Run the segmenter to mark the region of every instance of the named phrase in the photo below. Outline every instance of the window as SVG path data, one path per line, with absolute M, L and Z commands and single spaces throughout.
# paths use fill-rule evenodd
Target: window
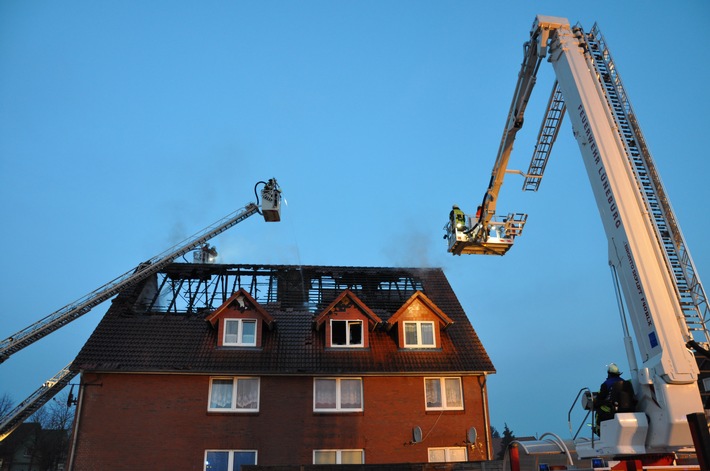
M 404 322 L 404 346 L 406 347 L 429 348 L 436 348 L 434 330 L 434 322 L 416 321 L 418 322 Z
M 204 471 L 239 471 L 242 465 L 253 465 L 257 464 L 257 452 L 248 450 L 247 451 L 237 450 L 207 450 L 205 453 L 205 460 Z
M 428 448 L 428 456 L 429 462 L 462 462 L 467 461 L 467 452 L 465 447 L 443 447 L 439 448 Z
M 313 455 L 313 464 L 364 464 L 364 450 L 360 449 L 354 449 L 352 450 L 314 450 Z
M 363 346 L 363 322 L 360 320 L 331 320 L 331 346 L 336 347 L 359 347 Z
M 449 377 L 445 378 L 425 378 L 426 410 L 463 410 L 463 405 L 461 383 L 461 378 L 455 377 Z
M 316 378 L 314 381 L 314 411 L 337 411 L 354 412 L 363 410 L 362 389 L 362 380 L 359 378 Z
M 224 330 L 223 345 L 228 346 L 256 346 L 256 320 L 236 319 L 225 319 Z
M 259 408 L 259 391 L 260 383 L 259 378 L 241 378 L 212 378 L 210 382 L 209 406 L 207 410 L 214 411 L 237 412 L 258 412 Z

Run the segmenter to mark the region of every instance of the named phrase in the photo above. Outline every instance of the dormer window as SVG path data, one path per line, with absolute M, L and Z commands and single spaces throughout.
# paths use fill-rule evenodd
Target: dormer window
M 224 319 L 224 331 L 223 346 L 256 346 L 256 320 L 238 319 Z
M 331 320 L 331 346 L 336 347 L 340 346 L 345 347 L 363 347 L 363 322 L 360 320 Z
M 274 318 L 266 311 L 242 288 L 231 296 L 227 301 L 205 318 L 217 331 L 217 347 L 261 347 L 265 327 L 269 329 L 273 328 Z
M 387 330 L 395 329 L 399 347 L 403 349 L 421 350 L 442 348 L 442 331 L 454 322 L 421 291 L 417 291 L 391 316 L 387 323 Z
M 403 321 L 404 333 L 404 346 L 407 348 L 435 348 L 436 346 L 434 330 L 435 326 L 434 321 Z
M 369 332 L 383 321 L 350 290 L 345 290 L 330 303 L 314 320 L 316 330 L 320 330 L 322 326 L 325 331 L 325 342 L 326 348 L 340 349 L 351 348 L 369 348 Z

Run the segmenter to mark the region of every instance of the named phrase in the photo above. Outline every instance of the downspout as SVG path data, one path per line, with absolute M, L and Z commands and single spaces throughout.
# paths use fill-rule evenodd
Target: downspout
M 485 435 L 486 455 L 486 459 L 490 461 L 492 453 L 491 450 L 490 426 L 488 412 L 487 396 L 486 392 L 487 376 L 486 378 L 487 373 L 484 372 L 482 376 L 479 376 L 479 384 L 481 392 L 481 396 L 483 409 L 484 420 L 484 424 L 486 427 Z
M 84 384 L 80 381 L 79 389 L 79 393 L 77 401 L 75 418 L 74 423 L 72 441 L 67 469 L 67 471 L 71 471 L 75 468 L 73 468 L 75 452 L 78 439 L 79 428 L 81 415 L 81 411 L 83 407 L 83 402 Z

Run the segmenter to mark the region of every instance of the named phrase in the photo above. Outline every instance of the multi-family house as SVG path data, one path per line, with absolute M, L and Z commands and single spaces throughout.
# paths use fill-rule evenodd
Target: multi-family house
M 495 369 L 441 268 L 369 268 L 349 267 L 174 264 L 151 279 L 119 294 L 73 363 L 82 376 L 69 464 L 71 470 L 127 469 L 238 470 L 242 464 L 285 465 L 332 463 L 415 463 L 493 459 L 487 409 L 487 378 Z

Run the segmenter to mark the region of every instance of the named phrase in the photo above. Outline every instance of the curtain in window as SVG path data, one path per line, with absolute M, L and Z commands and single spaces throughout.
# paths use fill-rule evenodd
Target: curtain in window
M 462 447 L 454 447 L 448 449 L 448 455 L 447 462 L 462 462 L 467 461 L 466 449 Z
M 364 463 L 363 454 L 363 450 L 314 450 L 314 464 L 360 464 Z
M 459 378 L 446 378 L 445 381 L 446 395 L 446 399 L 447 407 L 463 407 L 461 392 L 461 384 Z
M 417 332 L 417 327 L 416 323 L 404 323 L 405 339 L 405 345 L 418 345 Z
M 435 344 L 434 339 L 433 323 L 421 323 L 421 335 L 422 337 L 421 344 L 429 346 Z
M 362 408 L 362 400 L 361 379 L 340 379 L 341 393 L 341 408 Z
M 236 409 L 258 409 L 259 381 L 257 378 L 240 378 L 238 381 L 236 404 Z
M 446 454 L 444 449 L 429 449 L 428 453 L 429 455 L 429 462 L 445 462 L 446 460 Z
M 425 379 L 426 399 L 426 403 L 427 407 L 441 407 L 444 405 L 442 403 L 441 386 L 439 379 Z
M 363 452 L 360 450 L 342 450 L 341 453 L 341 464 L 361 464 L 364 462 L 363 457 Z
M 238 343 L 239 333 L 239 320 L 225 320 L 225 327 L 224 344 L 234 344 Z
M 315 379 L 315 409 L 332 409 L 336 408 L 336 379 Z
M 211 396 L 210 401 L 210 408 L 231 408 L 233 380 L 229 379 L 214 379 L 212 382 Z
M 429 448 L 428 452 L 429 458 L 429 462 L 456 462 L 467 461 L 466 447 L 448 447 L 446 448 Z
M 337 464 L 337 452 L 334 450 L 315 450 L 314 453 L 314 464 Z

